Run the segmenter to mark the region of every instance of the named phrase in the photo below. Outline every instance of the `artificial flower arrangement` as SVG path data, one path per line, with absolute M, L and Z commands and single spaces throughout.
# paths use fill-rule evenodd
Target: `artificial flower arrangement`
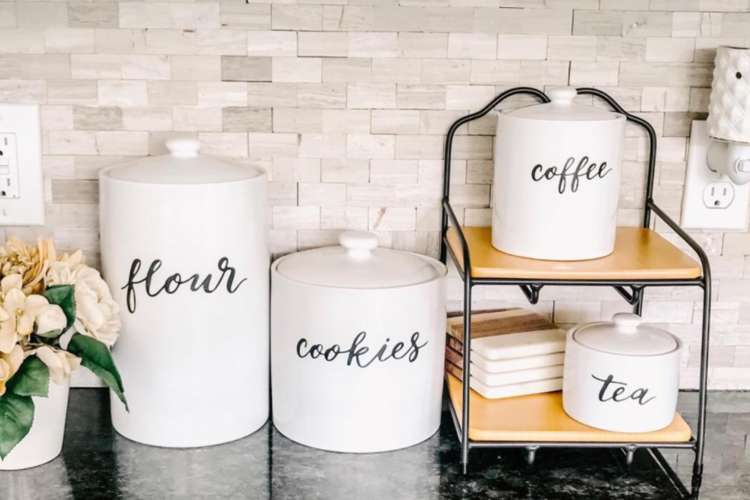
M 67 385 L 72 372 L 81 365 L 91 370 L 112 390 L 127 407 L 122 381 L 109 349 L 117 340 L 121 326 L 118 306 L 99 272 L 85 264 L 81 251 L 58 256 L 51 240 L 41 240 L 35 245 L 30 245 L 12 237 L 0 249 L 0 459 L 4 459 L 28 434 L 34 421 L 34 397 L 47 397 L 50 382 Z

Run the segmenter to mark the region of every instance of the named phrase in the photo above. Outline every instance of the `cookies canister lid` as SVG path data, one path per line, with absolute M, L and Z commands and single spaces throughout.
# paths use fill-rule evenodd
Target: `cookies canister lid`
M 571 335 L 571 340 L 589 348 L 606 353 L 637 356 L 661 355 L 674 351 L 680 347 L 680 341 L 672 334 L 664 330 L 642 323 L 642 318 L 636 314 L 628 313 L 616 313 L 611 321 L 590 323 L 575 327 Z
M 265 173 L 257 168 L 237 164 L 214 157 L 199 154 L 200 144 L 198 140 L 186 138 L 168 140 L 165 145 L 169 153 L 164 155 L 143 158 L 118 164 L 103 170 L 101 174 L 101 178 L 109 178 L 121 181 L 146 184 L 205 184 L 235 182 L 261 177 Z
M 556 87 L 546 90 L 551 102 L 532 105 L 506 112 L 501 112 L 501 116 L 516 118 L 550 121 L 600 121 L 625 120 L 624 115 L 607 109 L 586 105 L 573 103 L 578 91 L 572 87 Z
M 288 279 L 312 285 L 339 288 L 372 289 L 415 285 L 443 277 L 447 273 L 444 265 L 432 258 L 408 252 L 382 248 L 378 248 L 377 236 L 372 233 L 360 231 L 345 231 L 339 235 L 339 245 L 308 250 L 285 256 L 278 261 L 275 267 L 279 273 Z

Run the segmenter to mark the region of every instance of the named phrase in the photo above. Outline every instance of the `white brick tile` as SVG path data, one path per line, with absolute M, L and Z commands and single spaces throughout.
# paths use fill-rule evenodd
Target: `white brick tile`
M 347 147 L 347 158 L 363 159 L 365 158 L 376 159 L 386 159 L 394 157 L 395 143 L 394 136 L 390 135 L 351 134 L 350 134 L 349 134 L 346 141 Z
M 396 104 L 396 87 L 394 84 L 382 83 L 358 83 L 348 85 L 347 91 L 349 108 L 394 108 Z
M 343 32 L 299 32 L 299 56 L 346 57 L 349 49 L 349 38 L 347 33 Z
M 384 184 L 388 185 L 395 184 L 416 184 L 418 181 L 419 167 L 418 160 L 372 160 L 370 167 L 370 181 L 374 184 Z
M 371 231 L 412 231 L 416 229 L 416 208 L 398 207 L 371 207 L 369 210 L 369 222 Z
M 320 208 L 316 206 L 274 206 L 272 210 L 273 229 L 316 229 L 320 227 Z
M 273 132 L 322 132 L 322 110 L 318 109 L 283 108 L 278 107 L 273 109 Z
M 448 40 L 448 57 L 452 58 L 483 59 L 495 59 L 497 55 L 497 35 L 489 33 L 450 33 Z
M 368 209 L 364 207 L 349 207 L 339 206 L 333 207 L 323 206 L 321 209 L 321 229 L 343 229 L 368 230 Z
M 372 60 L 372 67 L 370 81 L 388 83 L 392 82 L 413 84 L 421 82 L 421 67 L 422 63 L 420 60 L 412 59 L 388 58 L 377 58 Z
M 173 129 L 172 108 L 145 107 L 143 108 L 124 108 L 122 111 L 122 122 L 124 130 L 145 131 L 168 131 Z
M 212 107 L 235 106 L 243 106 L 247 105 L 247 84 L 243 82 L 199 82 L 197 87 L 198 91 L 198 106 Z
M 471 61 L 463 59 L 426 59 L 422 61 L 422 83 L 440 83 L 444 84 L 453 83 L 463 83 L 468 81 L 471 70 Z
M 445 108 L 446 102 L 446 94 L 445 87 L 438 85 L 421 85 L 399 84 L 396 91 L 396 101 L 398 109 L 441 109 Z
M 399 46 L 401 55 L 408 58 L 443 58 L 447 56 L 448 34 L 444 33 L 415 33 L 405 32 L 399 34 Z
M 299 183 L 299 202 L 300 206 L 308 205 L 317 206 L 342 206 L 346 204 L 346 185 L 333 183 Z
M 275 57 L 274 56 L 272 67 L 272 77 L 274 82 L 321 82 L 322 68 L 322 64 L 319 58 L 276 57 Z
M 136 81 L 100 80 L 97 87 L 98 99 L 98 103 L 102 105 L 123 106 L 145 106 L 148 100 L 147 96 L 146 81 Z
M 46 52 L 51 53 L 93 53 L 95 45 L 94 29 L 89 29 L 50 28 L 44 31 L 44 44 Z
M 669 62 L 688 62 L 693 60 L 695 49 L 695 43 L 693 39 L 689 38 L 679 38 L 657 37 L 647 39 L 646 54 L 646 61 Z
M 573 85 L 618 85 L 618 72 L 619 66 L 617 62 L 602 61 L 598 62 L 572 61 L 571 66 L 570 83 Z
M 323 159 L 321 163 L 321 180 L 324 182 L 337 182 L 349 184 L 363 184 L 368 182 L 369 178 L 369 160 L 365 159 L 360 160 L 332 158 L 330 159 Z
M 119 25 L 123 28 L 163 28 L 186 29 L 218 28 L 220 26 L 219 3 L 177 3 L 155 2 L 127 2 L 119 2 Z
M 342 158 L 346 156 L 346 135 L 342 134 L 302 134 L 300 138 L 299 157 L 304 158 Z
M 322 31 L 322 17 L 323 13 L 322 6 L 318 5 L 292 5 L 274 4 L 272 7 L 272 30 L 279 30 Z
M 393 57 L 398 57 L 399 53 L 398 34 L 391 32 L 351 32 L 349 35 L 349 47 L 348 54 L 352 57 L 368 57 L 372 58 Z
M 179 81 L 191 80 L 200 81 L 215 81 L 221 79 L 222 67 L 221 57 L 212 55 L 174 55 L 169 57 L 171 72 L 171 79 Z
M 548 37 L 545 35 L 528 35 L 498 34 L 498 59 L 527 60 L 544 60 L 547 56 L 547 51 Z
M 98 152 L 103 155 L 141 156 L 148 154 L 148 133 L 139 131 L 102 131 L 96 133 L 96 143 Z
M 362 133 L 366 134 L 370 132 L 370 125 L 371 121 L 370 112 L 366 110 L 340 110 L 326 109 L 322 111 L 322 131 L 326 133 Z
M 420 122 L 420 115 L 419 111 L 413 110 L 372 110 L 372 132 L 378 134 L 413 134 L 419 132 Z
M 491 86 L 484 86 L 478 85 L 468 86 L 448 85 L 446 92 L 446 109 L 451 110 L 475 110 L 481 108 L 495 96 L 495 88 Z
M 40 115 L 41 125 L 43 130 L 69 130 L 73 129 L 73 115 L 72 106 L 68 105 L 45 105 L 40 107 Z
M 336 83 L 325 83 L 321 84 L 305 83 L 301 83 L 297 85 L 297 101 L 299 106 L 309 107 L 332 108 L 346 108 L 346 88 L 344 84 Z
M 278 157 L 296 157 L 298 152 L 298 146 L 299 140 L 297 134 L 279 133 L 249 133 L 249 156 L 252 158 L 266 158 L 270 159 Z
M 247 54 L 250 56 L 289 56 L 293 57 L 298 55 L 298 34 L 292 31 L 251 31 L 247 33 Z M 299 55 L 305 55 L 301 51 Z
M 272 179 L 277 182 L 295 182 L 318 183 L 321 181 L 321 160 L 312 158 L 303 159 L 299 158 L 287 158 L 279 157 L 273 159 L 271 170 Z M 295 189 L 295 201 L 297 191 Z
M 551 60 L 591 61 L 596 60 L 597 38 L 593 36 L 549 36 L 548 57 Z
M 75 155 L 90 155 L 98 153 L 96 142 L 96 138 L 93 132 L 77 131 L 48 131 L 45 135 L 44 153 L 60 155 L 66 154 Z

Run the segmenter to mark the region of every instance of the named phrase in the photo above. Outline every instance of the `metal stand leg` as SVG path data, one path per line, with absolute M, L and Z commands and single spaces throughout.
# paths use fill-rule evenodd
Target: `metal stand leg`
M 699 403 L 697 432 L 695 454 L 695 460 L 693 468 L 692 485 L 692 495 L 697 499 L 702 482 L 706 421 L 709 348 L 710 321 L 711 311 L 711 286 L 710 273 L 704 273 L 703 302 L 702 333 L 699 390 Z
M 469 462 L 469 448 L 470 380 L 471 325 L 472 293 L 472 286 L 470 274 L 467 271 L 464 282 L 464 322 L 463 335 L 464 339 L 463 344 L 463 384 L 461 442 L 461 453 L 462 473 L 467 475 Z

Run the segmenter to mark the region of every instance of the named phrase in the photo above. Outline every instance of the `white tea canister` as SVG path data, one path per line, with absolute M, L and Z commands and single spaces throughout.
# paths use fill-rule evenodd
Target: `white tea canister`
M 305 251 L 283 257 L 272 264 L 272 384 L 274 425 L 282 434 L 299 443 L 321 449 L 344 452 L 377 452 L 407 447 L 425 440 L 436 432 L 440 424 L 446 324 L 445 283 L 446 267 L 434 259 L 416 254 L 377 247 L 377 235 L 363 232 L 343 232 L 340 237 L 340 245 Z
M 252 433 L 264 424 L 269 414 L 269 339 L 269 256 L 266 239 L 266 177 L 262 171 L 200 154 L 198 141 L 180 138 L 166 143 L 170 154 L 140 159 L 105 169 L 100 176 L 101 244 L 103 274 L 122 310 L 123 329 L 113 354 L 127 389 L 130 412 L 114 398 L 111 408 L 113 425 L 120 434 L 139 443 L 168 447 L 193 447 L 228 442 Z
M 498 113 L 494 163 L 492 230 L 492 246 L 504 252 L 529 258 L 555 260 L 578 260 L 602 257 L 612 252 L 614 247 L 624 136 L 625 116 L 608 110 L 573 103 L 576 93 L 575 88 L 554 88 L 548 91 L 551 102 Z
M 599 322 L 579 325 L 568 332 L 563 378 L 563 404 L 565 412 L 574 419 L 592 427 L 617 432 L 648 432 L 661 429 L 669 425 L 674 419 L 678 395 L 681 347 L 681 341 L 669 332 L 642 323 L 639 315 L 628 313 L 617 313 L 610 322 Z

